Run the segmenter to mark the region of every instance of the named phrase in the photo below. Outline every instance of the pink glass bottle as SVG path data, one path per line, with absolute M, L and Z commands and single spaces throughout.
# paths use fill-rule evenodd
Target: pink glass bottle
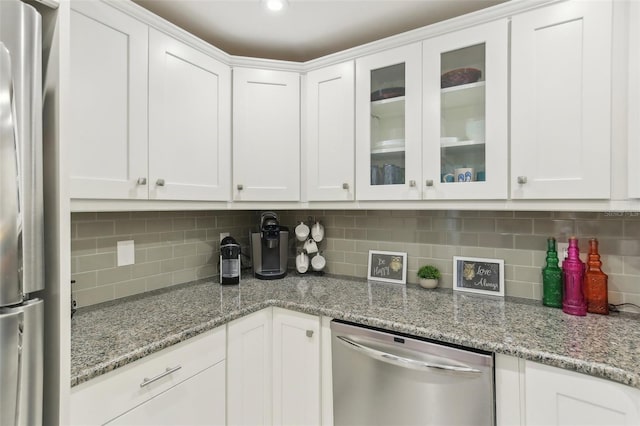
M 587 305 L 584 294 L 583 288 L 585 265 L 579 258 L 578 240 L 574 237 L 569 237 L 568 257 L 562 262 L 563 278 L 563 312 L 573 315 L 585 316 L 587 312 Z

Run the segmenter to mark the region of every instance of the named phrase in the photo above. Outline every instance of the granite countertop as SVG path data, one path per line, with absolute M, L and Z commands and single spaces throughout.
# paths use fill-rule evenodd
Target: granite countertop
M 203 332 L 266 307 L 275 306 L 316 315 L 320 315 L 493 352 L 506 354 L 592 375 L 640 388 L 640 317 L 632 314 L 592 315 L 578 317 L 565 314 L 559 309 L 545 307 L 539 302 L 513 298 L 504 299 L 443 289 L 427 290 L 415 285 L 400 286 L 395 284 L 373 283 L 326 277 L 291 275 L 282 280 L 262 281 L 252 278 L 244 279 L 239 286 L 224 286 L 208 281 L 195 282 L 126 298 L 78 310 L 71 322 L 71 387 Z

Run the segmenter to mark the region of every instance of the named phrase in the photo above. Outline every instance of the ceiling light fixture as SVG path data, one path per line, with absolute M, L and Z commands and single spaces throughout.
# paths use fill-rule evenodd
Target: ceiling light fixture
M 281 11 L 286 8 L 287 4 L 287 0 L 262 0 L 263 6 L 270 11 L 274 12 L 278 12 Z

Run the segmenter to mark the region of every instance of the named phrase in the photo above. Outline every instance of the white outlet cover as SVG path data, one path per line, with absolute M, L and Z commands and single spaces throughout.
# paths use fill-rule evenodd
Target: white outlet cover
M 117 266 L 121 266 L 130 265 L 135 263 L 135 253 L 134 240 L 127 240 L 123 241 L 117 241 Z

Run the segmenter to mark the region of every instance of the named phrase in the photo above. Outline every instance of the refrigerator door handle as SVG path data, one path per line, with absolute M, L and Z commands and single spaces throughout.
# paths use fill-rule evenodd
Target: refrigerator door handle
M 6 306 L 22 302 L 22 294 L 19 277 L 20 233 L 19 184 L 17 146 L 17 125 L 15 113 L 15 103 L 13 95 L 13 87 L 11 57 L 9 51 L 1 41 L 0 43 L 0 193 L 2 193 L 2 201 L 0 205 L 0 256 L 2 260 L 0 264 L 0 306 Z

